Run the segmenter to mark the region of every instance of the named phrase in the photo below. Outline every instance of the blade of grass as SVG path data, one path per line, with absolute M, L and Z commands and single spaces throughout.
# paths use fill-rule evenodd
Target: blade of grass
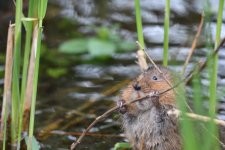
M 27 76 L 29 60 L 30 51 L 31 47 L 31 43 L 32 27 L 32 22 L 27 21 L 25 26 L 25 23 L 24 25 L 26 33 L 25 46 L 24 58 L 23 63 L 22 79 L 21 90 L 21 99 L 19 111 L 19 124 L 17 136 L 18 136 L 17 143 L 17 149 L 20 149 L 21 134 L 23 129 L 23 122 L 24 106 L 25 96 L 24 98 L 26 86 L 27 80 Z M 29 2 L 28 17 L 33 17 L 34 15 L 34 7 L 35 5 L 34 0 L 30 0 Z
M 217 54 L 213 56 L 213 59 L 211 63 L 212 67 L 211 73 L 210 76 L 210 84 L 209 91 L 210 89 L 209 106 L 209 114 L 212 118 L 215 117 L 216 113 L 217 95 L 216 96 L 217 86 L 217 78 L 218 60 L 218 54 Z M 220 42 L 221 28 L 222 24 L 223 14 L 224 0 L 220 0 L 219 5 L 217 19 L 216 35 L 215 46 L 213 47 L 217 47 Z M 212 135 L 216 135 L 218 138 L 218 130 L 216 126 L 213 121 L 212 121 L 209 126 L 211 130 L 209 131 L 212 131 Z M 215 150 L 219 149 L 219 147 L 218 142 L 213 139 L 212 138 L 212 143 L 213 147 Z
M 166 66 L 168 65 L 168 55 L 169 39 L 169 25 L 170 21 L 169 23 L 170 13 L 170 0 L 166 0 L 165 14 L 164 23 L 164 44 L 163 59 L 163 65 Z
M 18 127 L 18 108 L 20 100 L 20 95 L 19 80 L 20 66 L 21 48 L 21 27 L 22 21 L 21 23 L 22 9 L 22 0 L 17 0 L 16 3 L 16 11 L 15 28 L 14 45 L 15 45 L 14 49 L 14 53 L 13 70 L 12 89 L 12 100 L 11 119 L 11 140 L 13 144 L 16 140 L 16 135 Z
M 144 40 L 142 26 L 141 11 L 140 5 L 140 1 L 139 0 L 135 0 L 135 9 L 136 19 L 136 23 L 138 35 L 138 40 L 140 43 L 140 44 L 144 46 Z
M 212 75 L 210 81 L 210 114 L 213 118 L 214 117 L 216 110 L 215 111 L 216 107 L 216 100 L 217 96 L 216 98 L 217 82 L 217 76 L 218 60 L 218 54 L 217 54 L 213 56 L 212 65 L 213 66 L 212 71 Z M 213 47 L 217 47 L 220 42 L 221 28 L 222 24 L 223 12 L 224 0 L 220 0 L 219 4 L 218 13 L 217 22 L 216 33 L 216 37 L 215 46 Z
M 39 63 L 40 59 L 41 41 L 42 29 L 43 31 L 42 24 L 43 20 L 46 13 L 47 7 L 47 0 L 41 0 L 40 2 L 39 0 L 38 11 L 38 18 L 39 20 L 38 25 L 35 26 L 34 32 L 37 32 L 37 45 L 36 49 L 34 49 L 35 66 L 34 67 L 34 77 L 33 90 L 32 94 L 31 109 L 30 114 L 29 131 L 28 150 L 31 150 L 32 148 L 32 142 L 34 126 L 35 111 L 36 99 L 37 91 L 38 77 Z

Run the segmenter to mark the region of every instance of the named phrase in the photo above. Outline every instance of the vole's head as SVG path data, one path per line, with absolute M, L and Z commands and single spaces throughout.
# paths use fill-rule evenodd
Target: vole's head
M 166 80 L 168 80 L 171 84 L 172 86 L 174 83 L 175 77 L 171 72 L 170 70 L 164 67 L 160 66 L 159 65 L 159 69 L 163 72 L 161 73 L 154 67 L 150 67 L 140 75 L 127 87 L 122 94 L 122 97 L 124 94 L 125 100 L 132 101 L 132 100 L 147 96 L 148 95 L 152 92 L 155 91 L 161 92 L 170 88 L 170 86 Z M 176 98 L 174 89 L 169 91 L 160 95 L 159 98 L 159 103 L 162 104 L 170 104 L 175 105 L 175 100 Z M 135 104 L 130 107 L 134 110 L 139 108 L 140 109 L 149 109 L 151 106 L 148 104 L 152 104 L 145 100 L 139 103 L 144 105 L 138 105 L 138 103 Z M 136 109 L 136 105 L 138 106 Z
M 168 84 L 170 83 L 173 86 L 175 78 L 175 77 L 170 70 L 164 67 L 160 66 L 159 67 L 159 68 L 162 73 L 161 73 L 154 67 L 150 67 L 139 76 L 136 80 L 136 82 L 134 86 L 134 90 L 137 92 L 141 91 L 146 94 L 149 94 L 149 92 L 154 91 L 162 92 L 163 91 L 170 88 L 171 86 Z M 160 103 L 163 104 L 171 104 L 175 103 L 175 91 L 173 90 L 171 90 L 161 95 L 160 96 Z M 166 81 L 169 81 L 169 83 L 168 82 Z

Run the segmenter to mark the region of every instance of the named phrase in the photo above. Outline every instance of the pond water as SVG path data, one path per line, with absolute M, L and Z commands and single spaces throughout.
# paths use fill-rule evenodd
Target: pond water
M 118 51 L 105 58 L 93 57 L 91 53 L 85 52 L 80 54 L 60 52 L 59 47 L 66 41 L 72 39 L 83 39 L 88 41 L 91 38 L 108 36 L 120 38 L 116 44 L 125 40 L 134 43 L 137 39 L 135 17 L 134 2 L 129 0 L 112 0 L 108 1 L 102 0 L 84 0 L 80 1 L 72 0 L 49 0 L 49 5 L 44 26 L 43 47 L 40 68 L 40 74 L 38 90 L 35 130 L 36 135 L 41 144 L 42 149 L 54 149 L 59 150 L 68 149 L 73 140 L 78 138 L 78 134 L 86 128 L 93 119 L 115 105 L 114 103 L 118 98 L 119 91 L 125 86 L 128 81 L 136 76 L 141 72 L 136 62 L 135 47 L 131 46 L 131 50 Z M 201 0 L 191 0 L 181 1 L 171 0 L 171 6 L 169 60 L 169 67 L 175 71 L 181 71 L 184 61 L 187 56 L 198 27 L 204 7 Z M 163 26 L 165 1 L 157 1 L 141 0 L 143 24 L 143 32 L 148 53 L 158 65 L 162 63 L 163 45 Z M 98 124 L 91 131 L 94 135 L 85 137 L 78 149 L 111 149 L 116 142 L 124 141 L 117 112 L 112 117 Z M 211 0 L 209 5 L 212 12 L 211 23 L 209 27 L 204 28 L 197 44 L 197 48 L 191 61 L 187 68 L 187 73 L 199 59 L 206 56 L 209 50 L 207 47 L 207 36 L 212 33 L 212 41 L 215 40 L 216 23 L 217 11 L 219 0 Z M 225 96 L 224 92 L 225 78 L 225 52 L 224 46 L 219 53 L 218 92 L 219 98 L 218 113 L 218 117 L 225 120 Z M 207 71 L 203 71 L 201 80 L 203 87 L 204 98 L 208 98 L 208 93 L 207 88 L 209 84 Z M 221 37 L 225 37 L 225 25 L 223 23 Z M 190 98 L 192 92 L 191 87 L 187 87 L 187 92 Z M 0 71 L 4 72 L 3 62 L 1 62 Z M 4 82 L 1 77 L 0 82 L 1 88 Z M 204 105 L 207 107 L 207 100 Z M 223 15 L 224 20 L 225 22 L 225 15 Z

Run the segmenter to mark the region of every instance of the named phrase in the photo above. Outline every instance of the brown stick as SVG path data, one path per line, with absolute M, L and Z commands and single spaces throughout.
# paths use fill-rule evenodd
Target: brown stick
M 85 136 L 101 137 L 112 137 L 121 138 L 125 136 L 121 134 L 119 135 L 112 134 L 98 133 L 93 133 L 87 132 Z M 50 134 L 61 135 L 68 135 L 79 136 L 83 134 L 82 132 L 70 132 L 60 131 L 54 130 L 50 132 Z
M 200 34 L 202 30 L 204 20 L 204 16 L 202 14 L 201 18 L 200 23 L 198 27 L 197 32 L 196 34 L 190 50 L 189 51 L 187 59 L 185 61 L 181 74 L 184 74 L 185 71 L 187 66 L 194 51 L 196 47 L 197 42 L 199 38 Z
M 198 62 L 194 68 L 187 76 L 190 76 L 188 80 L 186 80 L 186 84 L 187 84 L 191 81 L 192 77 L 195 73 L 195 72 L 199 72 L 203 70 L 206 66 L 208 61 L 217 54 L 221 47 L 224 45 L 225 41 L 225 36 L 221 41 L 217 48 L 215 48 L 211 55 L 204 60 L 205 59 L 202 59 Z
M 8 110 L 10 110 L 11 100 L 11 86 L 12 76 L 13 58 L 13 49 L 14 45 L 13 43 L 14 29 L 14 25 L 13 25 L 10 23 L 8 30 L 7 44 L 6 57 L 5 71 L 4 86 L 3 102 L 1 116 L 1 126 L 0 137 L 2 140 L 4 127 L 4 122 L 7 121 L 8 115 L 9 114 Z

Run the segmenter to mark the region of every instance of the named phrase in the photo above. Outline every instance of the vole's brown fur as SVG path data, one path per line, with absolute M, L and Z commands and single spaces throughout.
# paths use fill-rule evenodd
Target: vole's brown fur
M 126 108 L 126 112 L 122 115 L 123 125 L 124 130 L 127 137 L 135 150 L 182 150 L 181 138 L 179 134 L 178 121 L 175 117 L 171 117 L 167 115 L 167 111 L 175 107 L 176 107 L 176 94 L 174 90 L 171 90 L 159 96 L 153 96 L 149 99 L 138 102 L 131 105 Z M 121 98 L 126 102 L 143 97 L 150 94 L 151 95 L 170 88 L 170 85 L 165 81 L 164 76 L 172 85 L 176 79 L 172 73 L 167 69 L 161 66 L 160 69 L 163 72 L 164 78 L 153 66 L 146 71 L 141 74 L 138 78 L 133 81 L 122 91 Z

